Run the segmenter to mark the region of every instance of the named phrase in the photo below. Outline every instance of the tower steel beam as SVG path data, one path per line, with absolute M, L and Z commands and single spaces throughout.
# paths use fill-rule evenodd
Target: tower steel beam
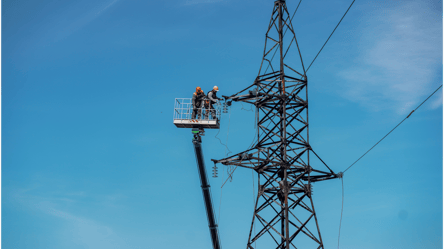
M 253 104 L 258 112 L 257 119 L 257 140 L 251 148 L 226 158 L 218 160 L 213 159 L 213 162 L 253 169 L 258 173 L 258 191 L 247 245 L 247 249 L 254 249 L 257 243 L 274 243 L 277 249 L 301 248 L 324 248 L 312 197 L 312 182 L 328 180 L 339 177 L 331 169 L 325 170 L 313 169 L 310 163 L 310 153 L 312 149 L 309 143 L 308 100 L 307 77 L 299 46 L 286 4 L 285 0 L 276 0 L 274 4 L 273 10 L 265 39 L 265 44 L 262 61 L 258 75 L 251 86 L 231 96 L 224 96 L 228 101 L 243 102 Z M 279 58 L 273 60 L 274 54 L 278 54 Z M 255 225 L 260 226 L 255 229 Z

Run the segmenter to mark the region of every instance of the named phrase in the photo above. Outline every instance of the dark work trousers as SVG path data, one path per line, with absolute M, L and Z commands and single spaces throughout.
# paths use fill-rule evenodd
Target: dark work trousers
M 213 106 L 213 102 L 212 104 L 210 100 L 209 102 L 205 104 L 205 110 L 206 108 L 205 115 L 205 119 L 208 119 L 209 118 L 209 114 L 211 114 L 212 119 L 216 119 L 216 111 L 214 107 Z
M 196 115 L 197 115 L 197 119 L 201 118 L 202 116 L 202 105 L 193 105 L 192 119 L 196 119 Z

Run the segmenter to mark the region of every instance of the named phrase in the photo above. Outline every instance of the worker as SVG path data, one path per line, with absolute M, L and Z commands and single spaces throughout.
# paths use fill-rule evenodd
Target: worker
M 197 119 L 202 118 L 202 109 L 203 105 L 202 102 L 204 101 L 205 97 L 205 95 L 201 87 L 196 87 L 196 92 L 193 93 L 192 101 L 193 109 L 192 115 L 192 119 L 196 119 L 196 115 L 197 115 Z
M 219 89 L 217 86 L 214 86 L 212 90 L 207 93 L 207 98 L 205 108 L 206 110 L 205 115 L 205 119 L 208 119 L 210 113 L 211 113 L 212 119 L 216 119 L 216 111 L 213 105 L 217 103 L 218 100 L 222 100 L 222 99 L 217 97 L 216 94 Z

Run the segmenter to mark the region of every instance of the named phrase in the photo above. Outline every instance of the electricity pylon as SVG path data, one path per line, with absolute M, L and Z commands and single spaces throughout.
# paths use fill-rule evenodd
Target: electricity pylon
M 251 249 L 255 248 L 256 243 L 266 245 L 275 242 L 277 248 L 324 248 L 321 236 L 312 198 L 312 183 L 341 177 L 326 166 L 325 171 L 314 169 L 310 164 L 310 150 L 316 156 L 309 143 L 308 102 L 307 77 L 301 54 L 289 13 L 287 9 L 285 0 L 276 0 L 274 4 L 272 15 L 267 31 L 263 57 L 259 72 L 253 84 L 245 89 L 233 95 L 224 97 L 229 101 L 244 102 L 255 105 L 257 113 L 257 141 L 248 149 L 242 152 L 220 160 L 212 160 L 219 163 L 252 169 L 258 173 L 258 193 L 248 240 L 247 248 Z

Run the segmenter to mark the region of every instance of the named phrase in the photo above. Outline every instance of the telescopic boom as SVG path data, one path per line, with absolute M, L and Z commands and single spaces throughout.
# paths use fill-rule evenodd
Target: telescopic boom
M 202 151 L 201 143 L 201 135 L 205 135 L 203 129 L 192 128 L 193 138 L 193 143 L 195 151 L 196 159 L 197 164 L 200 178 L 202 191 L 205 203 L 205 205 L 208 221 L 211 236 L 213 247 L 213 249 L 221 249 L 217 226 L 213 208 L 211 194 L 210 189 L 210 185 L 207 179 L 207 175 Z

